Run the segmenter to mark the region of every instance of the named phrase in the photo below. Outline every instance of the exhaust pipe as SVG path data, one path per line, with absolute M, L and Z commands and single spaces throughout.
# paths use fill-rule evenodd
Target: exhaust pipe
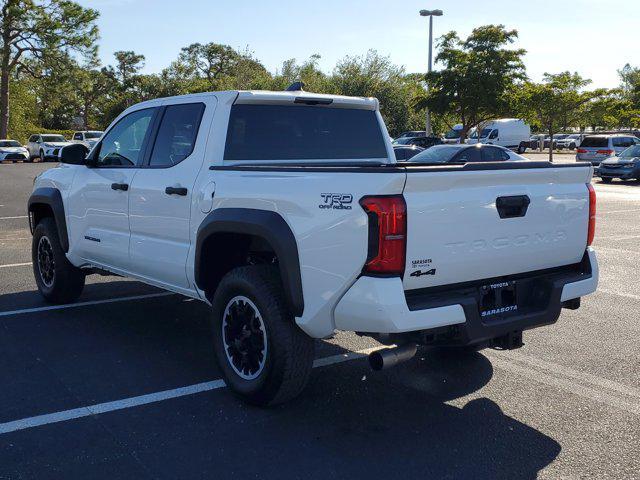
M 413 358 L 417 351 L 417 344 L 406 344 L 390 348 L 383 349 L 370 353 L 368 359 L 372 370 L 377 371 L 390 368 Z

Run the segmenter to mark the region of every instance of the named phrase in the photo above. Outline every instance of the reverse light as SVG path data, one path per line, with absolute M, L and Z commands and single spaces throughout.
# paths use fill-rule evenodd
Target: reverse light
M 369 222 L 369 238 L 367 259 L 364 269 L 365 273 L 403 276 L 405 265 L 407 220 L 405 199 L 402 195 L 391 195 L 389 196 L 368 196 L 361 199 L 360 204 L 367 214 Z
M 596 215 L 596 193 L 593 186 L 590 182 L 587 186 L 589 193 L 589 214 L 588 227 L 587 246 L 591 246 L 593 242 L 595 233 Z

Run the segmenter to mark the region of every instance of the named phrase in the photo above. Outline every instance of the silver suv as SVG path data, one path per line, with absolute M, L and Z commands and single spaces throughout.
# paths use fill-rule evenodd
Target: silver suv
M 612 156 L 616 156 L 624 150 L 629 147 L 640 143 L 640 139 L 630 134 L 609 134 L 607 135 L 590 135 L 585 137 L 577 150 L 576 161 L 584 161 L 592 163 L 595 166 L 599 165 L 601 161 Z

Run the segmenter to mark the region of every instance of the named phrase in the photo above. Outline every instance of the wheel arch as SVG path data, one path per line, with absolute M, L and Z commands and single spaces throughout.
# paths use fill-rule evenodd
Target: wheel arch
M 194 275 L 196 284 L 201 290 L 208 291 L 217 288 L 216 277 L 208 275 L 206 266 L 214 259 L 227 259 L 233 255 L 227 250 L 215 252 L 216 247 L 222 245 L 226 247 L 232 245 L 241 249 L 250 248 L 249 245 L 240 246 L 233 242 L 234 238 L 249 239 L 253 243 L 257 242 L 270 247 L 277 257 L 279 271 L 288 305 L 294 316 L 302 316 L 304 309 L 300 264 L 296 239 L 290 227 L 281 215 L 273 211 L 245 208 L 219 208 L 208 214 L 198 229 L 196 244 L 194 266 Z
M 61 193 L 58 189 L 51 187 L 41 187 L 34 190 L 28 201 L 28 211 L 30 228 L 32 235 L 36 226 L 41 219 L 52 215 L 56 224 L 59 240 L 64 252 L 67 253 L 69 248 L 69 244 L 64 207 Z

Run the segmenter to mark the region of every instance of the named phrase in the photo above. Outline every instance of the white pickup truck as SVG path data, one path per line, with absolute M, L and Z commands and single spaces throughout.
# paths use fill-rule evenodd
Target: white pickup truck
M 522 331 L 556 322 L 563 307 L 578 309 L 581 297 L 596 290 L 599 269 L 592 247 L 595 217 L 595 194 L 591 186 L 592 166 L 578 163 L 518 162 L 417 164 L 397 163 L 376 99 L 313 94 L 308 92 L 224 91 L 153 100 L 130 107 L 117 118 L 90 152 L 79 143 L 60 150 L 60 165 L 38 176 L 27 206 L 33 235 L 33 268 L 39 292 L 50 302 L 72 302 L 81 294 L 86 274 L 108 272 L 133 278 L 211 304 L 215 352 L 227 384 L 246 401 L 263 405 L 278 404 L 299 394 L 307 382 L 314 358 L 314 338 L 328 338 L 339 330 L 358 332 L 393 346 L 370 357 L 373 368 L 384 368 L 413 356 L 417 345 L 512 349 L 522 345 Z

